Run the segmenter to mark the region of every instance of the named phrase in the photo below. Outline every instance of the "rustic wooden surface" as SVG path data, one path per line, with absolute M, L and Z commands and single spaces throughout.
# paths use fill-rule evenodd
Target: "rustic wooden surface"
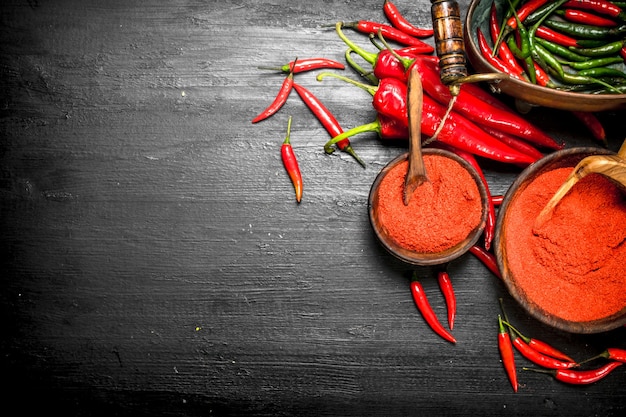
M 352 144 L 369 166 L 365 170 L 345 154 L 324 155 L 321 146 L 329 137 L 294 92 L 279 114 L 255 126 L 249 121 L 271 101 L 284 77 L 256 66 L 283 64 L 296 57 L 322 56 L 342 60 L 345 46 L 326 25 L 340 20 L 383 19 L 382 0 L 173 1 L 9 0 L 0 5 L 1 143 L 1 294 L 2 318 L 1 367 L 9 389 L 4 392 L 5 410 L 17 405 L 21 415 L 38 407 L 68 415 L 489 415 L 621 415 L 626 408 L 626 372 L 620 369 L 601 383 L 584 387 L 567 386 L 546 375 L 521 371 L 529 363 L 518 357 L 521 389 L 513 394 L 502 367 L 496 345 L 498 298 L 503 297 L 511 318 L 526 334 L 548 341 L 580 360 L 610 346 L 626 348 L 626 328 L 595 335 L 575 335 L 554 330 L 527 316 L 507 294 L 503 285 L 469 254 L 450 265 L 459 303 L 455 346 L 443 341 L 430 330 L 416 310 L 407 288 L 412 268 L 393 259 L 376 243 L 367 218 L 368 189 L 381 166 L 406 149 L 403 143 L 383 144 L 372 134 L 355 137 Z M 375 120 L 368 93 L 334 80 L 316 81 L 314 73 L 298 75 L 296 80 L 316 93 L 347 128 Z M 569 145 L 595 145 L 580 123 L 570 113 L 538 108 L 526 117 Z M 292 140 L 305 178 L 304 200 L 298 206 L 278 154 L 289 114 L 293 116 Z M 504 193 L 520 170 L 484 163 L 493 194 Z M 430 26 L 430 2 L 397 0 L 398 7 L 417 25 Z M 623 113 L 601 113 L 613 150 L 624 140 Z M 435 310 L 445 318 L 445 306 L 431 270 L 418 269 Z M 349 36 L 366 47 L 371 46 L 366 38 L 349 31 Z

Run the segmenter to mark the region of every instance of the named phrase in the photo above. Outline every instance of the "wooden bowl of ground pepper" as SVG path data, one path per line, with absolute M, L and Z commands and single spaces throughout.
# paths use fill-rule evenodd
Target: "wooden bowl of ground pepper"
M 535 222 L 536 217 L 579 161 L 589 155 L 614 154 L 606 149 L 584 147 L 562 150 L 549 155 L 525 169 L 507 191 L 499 212 L 494 242 L 497 261 L 504 281 L 511 295 L 535 318 L 556 328 L 574 333 L 597 333 L 614 329 L 626 324 L 626 192 L 617 184 L 598 174 L 590 174 L 579 181 L 557 205 L 550 220 L 542 224 Z
M 370 191 L 368 208 L 371 225 L 378 239 L 387 251 L 401 260 L 410 264 L 423 266 L 443 264 L 463 255 L 478 239 L 485 227 L 488 209 L 487 191 L 478 173 L 469 163 L 457 155 L 445 150 L 426 148 L 422 150 L 428 181 L 420 185 L 413 194 L 409 204 L 405 206 L 403 200 L 404 181 L 408 168 L 408 153 L 398 156 L 383 168 L 375 180 Z

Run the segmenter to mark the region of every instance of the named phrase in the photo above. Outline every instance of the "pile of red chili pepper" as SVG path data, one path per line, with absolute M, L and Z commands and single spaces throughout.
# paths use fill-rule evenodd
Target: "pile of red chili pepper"
M 391 0 L 384 0 L 383 11 L 390 22 L 382 23 L 366 20 L 335 23 L 335 31 L 347 46 L 344 56 L 347 63 L 360 77 L 359 81 L 328 71 L 317 74 L 318 81 L 331 76 L 370 92 L 376 116 L 373 121 L 344 131 L 332 112 L 311 91 L 294 81 L 294 75 L 315 70 L 344 70 L 344 64 L 328 58 L 298 58 L 280 67 L 269 67 L 287 73 L 273 102 L 251 121 L 257 123 L 275 114 L 285 103 L 293 89 L 326 130 L 331 138 L 324 145 L 325 153 L 332 153 L 336 147 L 349 154 L 365 166 L 352 147 L 350 138 L 365 132 L 374 132 L 383 140 L 408 140 L 407 75 L 415 67 L 420 75 L 423 89 L 422 132 L 424 146 L 434 146 L 454 152 L 469 162 L 480 174 L 487 189 L 489 188 L 478 161 L 482 158 L 523 167 L 535 162 L 546 152 L 560 149 L 564 146 L 512 110 L 504 103 L 476 84 L 462 84 L 453 106 L 448 107 L 452 97 L 449 87 L 441 83 L 437 57 L 433 56 L 434 48 L 422 39 L 433 35 L 433 30 L 415 27 L 400 12 Z M 619 349 L 611 349 L 583 363 L 602 358 L 611 359 L 608 364 L 593 370 L 574 369 L 580 365 L 566 356 L 559 356 L 544 343 L 525 337 L 506 320 L 499 319 L 499 345 L 504 366 L 516 391 L 518 386 L 513 354 L 513 345 L 528 359 L 563 382 L 578 384 L 596 382 L 624 362 L 625 352 Z M 438 282 L 444 296 L 448 313 L 448 330 L 440 323 L 425 294 L 415 272 L 410 284 L 413 300 L 427 323 L 439 336 L 452 343 L 457 342 L 451 333 L 456 315 L 456 298 L 449 275 L 444 266 L 437 274 Z M 495 230 L 496 208 L 502 201 L 502 196 L 491 196 L 488 191 L 490 205 L 482 244 L 476 244 L 469 250 L 497 277 L 501 277 L 494 256 L 490 249 Z M 291 116 L 281 150 L 282 160 L 295 189 L 297 202 L 301 202 L 303 185 L 302 177 L 290 139 Z M 345 27 L 369 36 L 378 52 L 370 52 L 355 43 L 344 32 Z M 604 130 L 592 113 L 574 112 L 594 133 L 597 139 L 604 140 Z M 512 13 L 517 34 L 523 26 L 518 19 L 521 12 Z M 357 55 L 370 66 L 365 69 L 352 57 Z M 506 36 L 500 50 L 507 46 L 515 36 Z M 402 46 L 395 49 L 389 46 L 388 40 Z M 499 34 L 494 23 L 493 42 Z M 538 74 L 542 67 L 536 65 L 533 74 Z M 546 1 L 529 0 L 528 3 L 546 3 Z M 564 4 L 563 0 L 549 4 Z
M 626 93 L 626 14 L 617 3 L 607 0 L 507 0 L 497 3 L 492 1 L 489 18 L 489 34 L 484 34 L 479 26 L 476 33 L 481 54 L 495 67 L 513 77 L 543 86 L 557 89 L 598 94 Z

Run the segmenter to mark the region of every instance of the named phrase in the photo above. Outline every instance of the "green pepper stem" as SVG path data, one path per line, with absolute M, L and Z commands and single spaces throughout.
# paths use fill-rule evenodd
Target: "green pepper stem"
M 324 144 L 324 149 L 326 153 L 331 153 L 335 150 L 331 147 L 335 144 L 346 138 L 354 136 L 363 133 L 372 132 L 376 132 L 380 134 L 380 123 L 377 119 L 373 122 L 357 126 L 349 130 L 345 131 L 341 134 L 336 136 Z
M 346 61 L 350 67 L 354 69 L 360 76 L 368 80 L 372 85 L 378 85 L 378 80 L 374 74 L 370 71 L 366 71 L 358 64 L 356 62 L 352 57 L 352 53 L 356 52 L 352 48 L 348 48 L 345 53 L 345 57 Z
M 338 35 L 344 42 L 344 43 L 365 60 L 373 66 L 376 62 L 377 58 L 377 54 L 369 52 L 360 47 L 353 42 L 345 35 L 341 29 L 346 23 L 340 21 L 335 24 L 335 29 Z
M 290 135 L 292 120 L 292 116 L 289 116 L 288 120 L 286 137 L 285 138 L 283 142 L 283 144 L 290 144 Z
M 354 85 L 359 87 L 370 93 L 373 97 L 377 90 L 377 86 L 370 85 L 357 81 L 345 76 L 333 73 L 327 72 L 322 72 L 315 78 L 319 81 L 321 81 L 328 76 L 336 78 Z

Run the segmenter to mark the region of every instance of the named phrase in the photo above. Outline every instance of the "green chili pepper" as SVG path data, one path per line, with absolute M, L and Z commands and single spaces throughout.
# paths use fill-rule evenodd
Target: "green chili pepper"
M 596 78 L 613 77 L 619 77 L 626 78 L 626 73 L 615 68 L 611 67 L 600 67 L 596 68 L 585 69 L 580 71 L 579 70 L 578 75 Z
M 602 67 L 623 62 L 623 58 L 617 56 L 612 57 L 605 57 L 592 59 L 582 62 L 569 61 L 561 62 L 564 65 L 566 65 L 573 69 L 578 70 L 584 70 L 593 68 Z
M 558 55 L 568 61 L 581 62 L 587 61 L 589 58 L 578 54 L 564 46 L 546 40 L 541 38 L 535 38 L 536 42 L 553 54 Z
M 552 19 L 545 19 L 544 24 L 552 29 L 557 30 L 571 36 L 579 38 L 590 39 L 603 39 L 605 40 L 622 36 L 626 33 L 626 24 L 611 28 L 606 28 L 595 26 L 582 24 L 578 24 Z
M 550 14 L 553 10 L 551 10 L 553 4 L 552 2 L 548 2 L 529 14 L 523 22 L 528 25 L 532 25 L 541 19 Z
M 607 43 L 601 46 L 594 47 L 588 48 L 574 48 L 570 47 L 569 49 L 576 52 L 577 54 L 589 57 L 604 57 L 617 54 L 624 45 L 626 45 L 626 39 L 624 39 L 611 42 Z
M 563 81 L 565 77 L 565 73 L 560 63 L 554 55 L 553 55 L 540 44 L 536 44 L 533 53 L 533 57 L 538 64 L 545 70 L 549 72 L 550 71 L 557 73 L 557 78 Z

